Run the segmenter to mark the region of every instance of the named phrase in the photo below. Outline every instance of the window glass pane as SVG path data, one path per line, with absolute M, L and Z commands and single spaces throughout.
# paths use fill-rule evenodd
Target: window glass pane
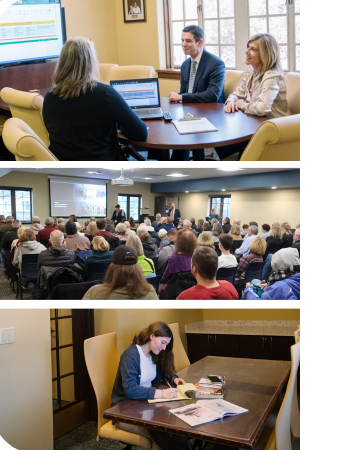
M 209 21 L 205 21 L 204 26 L 205 36 L 205 40 L 207 44 L 218 44 L 218 21 L 208 20 Z
M 220 20 L 220 43 L 223 44 L 235 44 L 235 28 L 234 19 L 226 19 L 224 20 Z
M 300 43 L 300 16 L 298 15 L 296 16 L 295 17 L 295 41 L 296 43 Z
M 253 18 L 255 19 L 250 19 L 250 37 L 258 33 L 266 33 L 267 31 L 267 23 L 266 18 Z
M 59 350 L 60 368 L 60 374 L 61 376 L 69 373 L 74 371 L 73 352 L 73 347 L 67 347 Z
M 184 18 L 183 15 L 183 0 L 171 0 L 171 20 L 181 20 Z
M 249 0 L 249 15 L 252 16 L 265 15 L 266 13 L 266 0 Z
M 208 18 L 217 18 L 217 0 L 203 0 L 203 14 L 205 19 Z
M 286 0 L 268 0 L 269 6 L 269 14 L 285 14 L 287 13 L 286 4 Z
M 130 197 L 130 216 L 134 218 L 134 220 L 138 220 L 139 218 L 139 197 Z
M 300 0 L 294 0 L 295 8 L 295 13 L 300 13 Z
M 30 221 L 31 219 L 30 204 L 30 192 L 28 191 L 15 191 L 16 214 L 16 219 L 19 220 L 26 221 Z
M 197 7 L 197 0 L 185 0 L 185 18 L 188 19 L 196 19 L 198 18 Z M 182 3 L 178 0 L 173 0 L 173 3 Z
M 185 24 L 185 26 L 194 25 L 198 25 L 198 20 L 189 20 L 191 21 L 186 21 Z
M 181 46 L 173 46 L 173 64 L 176 66 L 180 66 L 185 60 L 185 56 Z
M 214 207 L 217 211 L 218 216 L 220 213 L 220 205 L 221 199 L 219 198 L 212 198 L 212 204 L 211 209 L 214 209 Z M 209 213 L 209 217 L 211 214 L 211 210 Z
M 4 215 L 5 217 L 11 215 L 12 215 L 11 196 L 11 191 L 9 190 L 0 190 L 0 214 Z
M 283 45 L 280 45 L 280 52 L 281 62 L 283 70 L 287 70 L 289 69 L 288 58 L 288 51 L 287 46 Z
M 300 46 L 296 46 L 296 70 L 300 71 Z
M 223 201 L 223 215 L 222 219 L 224 219 L 226 217 L 230 217 L 230 216 L 231 198 L 224 198 Z
M 75 400 L 74 381 L 74 375 L 71 375 L 60 380 L 61 386 L 61 391 L 62 407 L 66 404 Z
M 184 23 L 182 22 L 175 22 L 173 23 L 172 24 L 172 42 L 175 44 L 181 44 L 182 29 L 184 28 Z
M 123 209 L 127 215 L 127 197 L 125 196 L 118 196 L 118 204 L 120 205 L 121 209 Z
M 219 48 L 218 46 L 208 45 L 210 46 L 206 45 L 205 48 L 207 51 L 219 57 L 220 57 Z
M 236 64 L 235 53 L 235 47 L 233 46 L 221 46 L 221 58 L 224 62 L 226 66 L 226 68 L 235 68 Z
M 72 321 L 71 317 L 66 319 L 62 319 L 58 321 L 59 335 L 59 345 L 61 346 L 71 344 L 73 343 L 72 330 Z
M 280 44 L 287 44 L 287 16 L 283 16 L 281 17 L 270 17 L 269 20 L 269 30 L 270 32 L 276 39 Z
M 222 17 L 233 17 L 234 15 L 234 0 L 219 0 L 219 16 Z

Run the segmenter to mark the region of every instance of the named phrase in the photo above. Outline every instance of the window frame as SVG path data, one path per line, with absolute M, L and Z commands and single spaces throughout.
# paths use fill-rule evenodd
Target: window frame
M 223 215 L 223 209 L 224 203 L 223 199 L 228 198 L 230 199 L 230 207 L 232 198 L 230 193 L 225 195 L 210 195 L 209 198 L 209 215 L 213 207 L 213 199 L 217 199 L 219 198 L 221 199 L 220 204 L 220 210 L 218 214 L 219 216 L 219 223 L 223 224 L 222 223 L 224 218 Z
M 118 193 L 118 205 L 119 203 L 119 197 L 122 196 L 127 197 L 127 210 L 125 211 L 126 219 L 127 221 L 130 217 L 130 198 L 132 197 L 139 198 L 139 209 L 138 216 L 137 220 L 134 218 L 135 221 L 138 221 L 141 214 L 142 206 L 142 195 L 134 194 L 128 194 Z
M 32 223 L 31 219 L 33 216 L 33 203 L 32 188 L 17 187 L 7 186 L 0 186 L 0 190 L 7 190 L 11 191 L 11 203 L 12 215 L 14 218 L 14 220 L 17 220 L 16 201 L 16 191 L 28 191 L 30 194 L 30 220 L 21 220 L 22 225 L 23 224 L 27 224 Z

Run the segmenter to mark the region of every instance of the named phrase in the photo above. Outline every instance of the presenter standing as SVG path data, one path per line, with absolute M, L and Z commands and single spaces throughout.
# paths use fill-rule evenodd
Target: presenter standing
M 117 206 L 116 204 L 115 210 L 113 213 L 111 220 L 115 222 L 115 225 L 118 225 L 117 224 L 125 221 L 126 219 L 124 210 L 121 209 L 119 203 Z
M 175 203 L 172 203 L 171 205 L 171 209 L 169 210 L 168 215 L 169 217 L 173 218 L 174 222 L 174 225 L 177 227 L 179 220 L 179 219 L 181 216 L 179 209 L 177 209 Z

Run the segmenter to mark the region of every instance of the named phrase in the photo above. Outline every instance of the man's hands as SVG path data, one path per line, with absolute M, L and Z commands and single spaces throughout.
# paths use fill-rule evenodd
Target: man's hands
M 182 95 L 178 94 L 174 92 L 172 92 L 168 95 L 169 101 L 170 102 L 178 102 L 182 101 Z

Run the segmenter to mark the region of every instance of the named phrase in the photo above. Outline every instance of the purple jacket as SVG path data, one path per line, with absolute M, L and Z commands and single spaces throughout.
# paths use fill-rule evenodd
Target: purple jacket
M 169 256 L 168 260 L 168 264 L 166 269 L 163 275 L 163 279 L 165 283 L 164 290 L 166 292 L 174 281 L 176 276 L 179 272 L 187 271 L 191 271 L 191 262 L 192 256 L 190 255 L 181 254 L 177 253 L 174 253 Z

